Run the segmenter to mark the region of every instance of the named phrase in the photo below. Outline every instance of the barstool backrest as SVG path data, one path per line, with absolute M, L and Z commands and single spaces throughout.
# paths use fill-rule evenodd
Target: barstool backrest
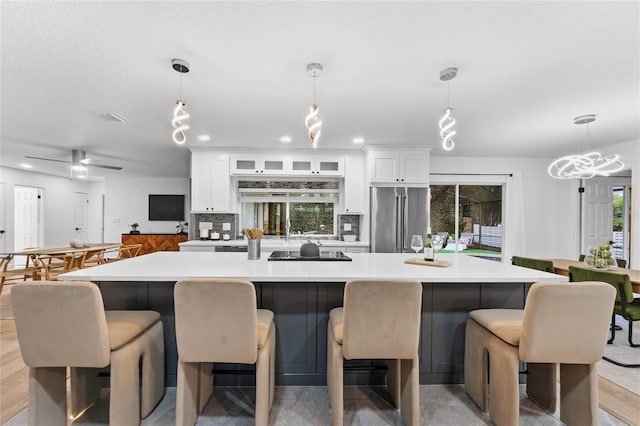
M 25 364 L 30 367 L 65 367 L 65 366 L 102 368 L 110 364 L 110 346 L 107 325 L 101 293 L 97 286 L 90 282 L 39 281 L 35 283 L 21 284 L 13 286 L 11 295 L 18 339 Z
M 181 360 L 185 362 L 216 362 L 255 363 L 257 359 L 257 310 L 255 287 L 250 281 L 235 279 L 184 279 L 175 284 L 174 293 L 176 336 L 178 353 Z
M 348 359 L 413 359 L 418 352 L 422 295 L 422 285 L 418 282 L 360 281 L 353 281 L 346 284 L 344 292 L 344 328 L 343 351 L 344 357 Z
M 580 283 L 535 283 L 531 287 L 526 300 L 519 347 L 519 356 L 522 361 L 538 363 L 592 364 L 603 356 L 616 292 L 612 286 L 601 282 L 582 282 Z

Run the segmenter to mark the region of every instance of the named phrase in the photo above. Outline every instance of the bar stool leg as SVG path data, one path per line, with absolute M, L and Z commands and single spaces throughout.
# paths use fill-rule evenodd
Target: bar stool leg
M 142 344 L 142 386 L 140 408 L 140 414 L 141 418 L 147 417 L 161 400 L 164 394 L 164 349 L 163 326 L 161 322 L 158 322 L 139 339 L 146 341 Z
M 489 392 L 489 413 L 491 418 L 498 426 L 509 425 L 517 426 L 519 421 L 519 384 L 518 375 L 519 359 L 518 348 L 510 345 L 498 338 L 492 335 L 489 344 L 489 369 L 490 373 Z
M 401 390 L 400 383 L 401 371 L 400 373 L 401 365 L 400 360 L 391 359 L 387 361 L 388 368 L 387 369 L 387 390 L 391 399 L 393 402 L 395 407 L 399 409 L 401 405 Z
M 488 331 L 472 320 L 468 320 L 466 325 L 465 342 L 464 381 L 465 387 L 465 391 L 481 410 L 486 411 L 488 407 L 488 362 L 487 343 L 492 336 Z
M 333 426 L 342 426 L 344 413 L 343 388 L 343 359 L 342 346 L 336 342 L 331 324 L 329 323 L 328 331 L 327 354 L 327 376 L 329 400 L 331 406 Z
M 275 387 L 275 351 L 276 341 L 275 328 L 274 326 L 272 332 L 269 333 L 270 345 L 270 367 L 269 387 L 270 385 L 269 392 L 269 410 L 271 410 L 273 404 Z
M 417 426 L 420 421 L 419 381 L 419 362 L 417 354 L 414 359 L 403 359 L 400 361 L 401 367 L 400 371 L 401 375 L 401 400 L 400 405 L 401 415 L 404 421 L 407 426 Z
M 527 395 L 545 409 L 553 413 L 556 408 L 556 370 L 557 364 L 553 363 L 527 363 L 527 368 L 528 372 L 526 390 Z
M 140 376 L 139 361 L 142 355 L 141 344 L 145 337 L 143 337 L 111 353 L 110 395 L 109 418 L 110 424 L 125 426 L 130 425 L 135 426 L 139 425 L 141 416 L 140 407 Z
M 70 372 L 71 398 L 71 416 L 75 418 L 92 404 L 99 398 L 101 389 L 98 374 L 100 369 L 96 368 L 89 368 L 71 367 Z
M 201 362 L 199 365 L 198 388 L 198 392 L 197 413 L 200 414 L 204 409 L 208 401 L 211 397 L 213 393 L 213 388 L 214 376 L 213 371 L 214 363 L 210 363 Z
M 198 363 L 185 362 L 178 360 L 176 399 L 176 426 L 194 425 L 197 420 L 197 407 L 199 374 L 200 374 Z
M 598 425 L 598 399 L 597 372 L 595 364 L 560 364 L 560 386 L 561 390 L 560 413 L 560 418 L 562 422 L 569 426 L 578 425 Z
M 29 400 L 27 417 L 29 426 L 47 425 L 52 426 L 67 426 L 66 383 L 66 367 L 39 367 L 37 368 L 30 368 L 29 385 Z
M 269 420 L 270 386 L 270 372 L 271 362 L 270 358 L 272 338 L 270 336 L 274 331 L 274 327 L 271 325 L 267 338 L 263 347 L 258 350 L 258 358 L 256 364 L 256 393 L 255 422 L 256 426 L 266 426 Z

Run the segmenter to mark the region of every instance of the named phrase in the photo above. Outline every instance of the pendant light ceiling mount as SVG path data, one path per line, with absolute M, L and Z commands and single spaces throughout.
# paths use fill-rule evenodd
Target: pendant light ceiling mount
M 554 161 L 548 168 L 548 174 L 552 177 L 558 179 L 588 179 L 597 176 L 608 176 L 623 169 L 624 165 L 619 159 L 620 155 L 613 155 L 603 156 L 598 152 L 588 152 L 588 132 L 589 128 L 587 126 L 586 153 L 583 155 L 578 154 L 565 156 Z M 596 114 L 587 114 L 573 118 L 574 124 L 579 125 L 587 124 L 588 125 L 596 120 Z
M 185 110 L 186 104 L 180 99 L 176 102 L 176 106 L 173 113 L 172 126 L 174 130 L 172 134 L 172 138 L 175 143 L 181 145 L 186 142 L 186 136 L 185 131 L 189 129 L 189 125 L 185 124 L 185 120 L 189 118 L 189 114 Z M 182 98 L 182 74 L 187 74 L 190 70 L 190 66 L 188 62 L 182 59 L 175 58 L 171 61 L 173 69 L 180 74 L 180 98 Z
M 457 132 L 453 128 L 456 122 L 456 121 L 452 114 L 453 109 L 449 105 L 449 81 L 453 79 L 457 76 L 458 69 L 455 67 L 448 67 L 441 71 L 439 76 L 441 81 L 447 82 L 447 108 L 445 108 L 444 113 L 438 123 L 440 130 L 440 136 L 442 140 L 442 148 L 448 151 L 453 149 L 455 145 L 453 138 Z
M 323 69 L 322 65 L 318 63 L 309 63 L 307 66 L 307 72 L 308 76 L 313 77 L 315 77 L 314 78 L 318 76 L 322 73 Z

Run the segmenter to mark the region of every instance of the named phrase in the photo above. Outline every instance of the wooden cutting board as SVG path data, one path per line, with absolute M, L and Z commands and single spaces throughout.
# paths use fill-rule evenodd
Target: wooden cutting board
M 431 261 L 427 261 L 423 259 L 417 258 L 412 258 L 404 261 L 405 264 L 410 264 L 427 266 L 438 267 L 448 267 L 452 264 L 451 263 L 450 261 L 442 260 Z

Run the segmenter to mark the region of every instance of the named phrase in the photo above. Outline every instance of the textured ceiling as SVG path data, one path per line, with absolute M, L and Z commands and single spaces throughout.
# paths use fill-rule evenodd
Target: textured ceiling
M 350 142 L 355 135 L 364 137 L 367 144 L 433 146 L 432 156 L 488 156 L 549 158 L 589 147 L 598 147 L 640 138 L 639 80 L 640 34 L 639 2 L 155 2 L 1 2 L 1 164 L 15 168 L 25 155 L 70 159 L 72 149 L 81 149 L 101 163 L 124 166 L 121 172 L 94 169 L 93 176 L 130 173 L 145 176 L 188 176 L 188 150 L 170 142 L 172 109 L 180 94 L 180 75 L 171 69 L 171 58 L 182 58 L 191 63 L 191 72 L 182 76 L 182 96 L 191 115 L 187 146 L 283 148 L 310 148 L 303 121 L 312 100 L 313 80 L 305 73 L 307 62 L 320 62 L 325 70 L 317 79 L 317 99 L 324 130 L 318 149 L 358 148 Z M 451 65 L 459 68 L 458 77 L 449 83 L 449 102 L 458 121 L 455 151 L 445 152 L 439 146 L 437 122 L 447 104 L 447 84 L 439 80 L 439 71 Z M 571 124 L 574 116 L 595 113 L 599 119 L 589 127 L 588 140 L 585 129 Z M 94 112 L 114 111 L 130 120 L 127 124 L 108 122 Z M 59 164 L 33 161 L 35 168 L 54 166 L 51 172 L 68 173 Z M 211 134 L 210 142 L 198 142 L 196 134 Z M 294 141 L 283 146 L 277 138 L 286 134 Z

